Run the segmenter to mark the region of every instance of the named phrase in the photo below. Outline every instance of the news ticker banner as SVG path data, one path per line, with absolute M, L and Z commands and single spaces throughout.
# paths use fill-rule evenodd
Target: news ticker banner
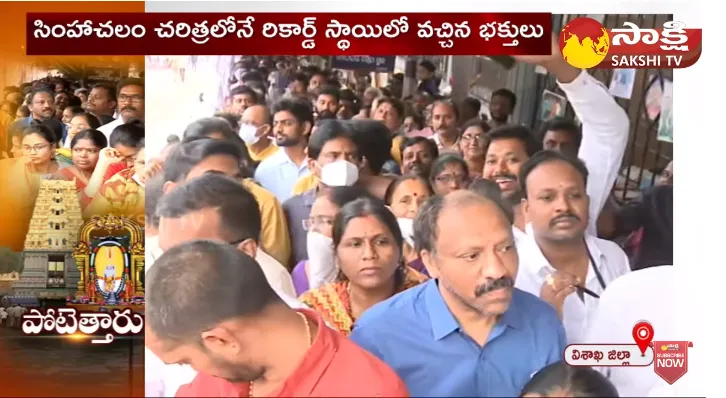
M 198 13 L 28 13 L 26 25 L 28 55 L 110 55 L 328 55 L 332 56 L 381 55 L 547 55 L 552 53 L 552 15 L 548 13 L 264 13 L 237 14 Z M 683 68 L 694 64 L 701 53 L 701 29 L 687 28 L 685 23 L 670 21 L 657 29 L 643 29 L 628 21 L 622 29 L 607 30 L 596 20 L 589 18 L 575 18 L 558 33 L 560 52 L 569 63 L 582 68 Z
M 122 310 L 114 309 L 110 312 L 80 311 L 74 308 L 60 308 L 56 309 L 49 309 L 44 312 L 36 309 L 31 309 L 29 314 L 23 315 L 21 327 L 24 334 L 29 336 L 36 335 L 55 335 L 78 339 L 89 339 L 91 344 L 111 344 L 117 336 L 131 336 L 143 333 L 144 327 L 144 316 L 127 308 Z
M 566 363 L 572 366 L 599 367 L 645 367 L 653 365 L 655 373 L 669 384 L 673 384 L 688 372 L 688 348 L 693 348 L 693 342 L 687 341 L 653 341 L 654 335 L 654 330 L 651 324 L 646 321 L 640 321 L 633 327 L 633 338 L 636 344 L 573 344 L 566 347 L 564 354 L 564 359 Z

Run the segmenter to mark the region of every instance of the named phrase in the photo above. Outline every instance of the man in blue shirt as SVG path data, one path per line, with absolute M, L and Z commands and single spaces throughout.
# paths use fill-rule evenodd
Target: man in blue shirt
M 562 360 L 566 342 L 564 329 L 553 308 L 535 296 L 513 287 L 518 268 L 518 258 L 510 223 L 500 208 L 490 200 L 470 191 L 455 191 L 443 197 L 433 197 L 420 210 L 414 224 L 416 248 L 433 279 L 428 282 L 399 294 L 369 309 L 357 322 L 351 334 L 353 340 L 391 366 L 405 382 L 412 396 L 464 396 L 475 397 L 518 396 L 522 388 L 532 375 L 548 364 Z
M 58 137 L 59 141 L 65 140 L 66 134 L 66 126 L 59 121 L 53 119 L 56 110 L 56 106 L 53 94 L 48 88 L 38 88 L 31 91 L 28 107 L 30 112 L 30 116 L 26 118 L 18 120 L 11 125 L 8 131 L 21 131 L 30 126 L 33 120 L 44 121 L 50 125 L 58 125 L 52 130 L 61 130 L 62 136 Z

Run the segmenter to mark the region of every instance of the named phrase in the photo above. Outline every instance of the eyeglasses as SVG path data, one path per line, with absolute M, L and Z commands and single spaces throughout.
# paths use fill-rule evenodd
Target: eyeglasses
M 474 140 L 478 142 L 482 142 L 486 140 L 487 137 L 484 135 L 463 135 L 461 138 L 462 141 L 472 141 Z
M 303 229 L 306 231 L 317 229 L 324 227 L 329 227 L 327 228 L 333 227 L 334 217 L 324 216 L 315 216 L 308 219 L 302 220 Z
M 464 183 L 469 181 L 469 177 L 461 175 L 443 174 L 445 175 L 440 175 L 436 177 L 435 178 L 436 181 L 444 184 L 448 184 L 454 182 L 460 183 Z
M 118 95 L 118 101 L 120 102 L 124 102 L 128 101 L 133 102 L 140 102 L 144 100 L 144 96 L 142 95 L 125 95 L 121 94 L 123 95 Z
M 23 146 L 22 149 L 25 152 L 32 153 L 33 151 L 37 153 L 50 146 L 50 144 L 37 144 L 39 145 L 29 146 Z

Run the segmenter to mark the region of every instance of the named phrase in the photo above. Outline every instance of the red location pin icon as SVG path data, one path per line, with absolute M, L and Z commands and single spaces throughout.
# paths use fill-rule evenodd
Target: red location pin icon
M 633 328 L 632 335 L 641 352 L 642 356 L 645 356 L 645 352 L 652 341 L 654 336 L 654 330 L 652 326 L 649 322 L 645 321 L 639 321 Z

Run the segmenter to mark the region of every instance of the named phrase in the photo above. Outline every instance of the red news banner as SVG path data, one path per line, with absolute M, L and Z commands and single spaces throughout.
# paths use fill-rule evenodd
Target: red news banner
M 243 54 L 266 55 L 486 55 L 545 55 L 551 53 L 551 13 L 323 13 L 308 14 L 296 13 L 206 14 L 192 13 L 27 13 L 27 55 L 234 55 Z

